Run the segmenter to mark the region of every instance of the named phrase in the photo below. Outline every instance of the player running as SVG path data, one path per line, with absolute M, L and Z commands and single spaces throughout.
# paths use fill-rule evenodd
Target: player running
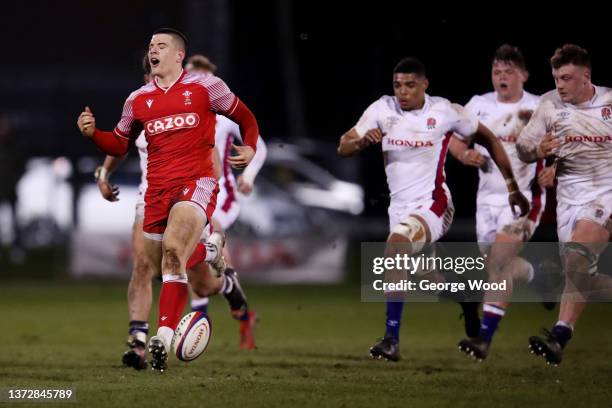
M 486 358 L 494 334 L 500 321 L 505 314 L 512 292 L 513 280 L 530 282 L 534 280 L 535 270 L 531 263 L 518 255 L 524 242 L 529 240 L 538 224 L 545 206 L 545 191 L 537 182 L 538 171 L 543 167 L 543 160 L 528 165 L 519 160 L 515 146 L 517 138 L 538 104 L 539 97 L 525 91 L 524 87 L 528 74 L 523 55 L 517 47 L 506 44 L 497 49 L 493 58 L 491 76 L 494 92 L 474 96 L 465 107 L 466 112 L 476 117 L 495 134 L 508 155 L 521 192 L 531 201 L 531 208 L 527 216 L 516 219 L 507 203 L 506 182 L 500 171 L 491 164 L 491 158 L 480 145 L 470 150 L 465 142 L 457 138 L 452 139 L 449 146 L 450 153 L 465 164 L 479 167 L 479 182 L 476 217 L 477 239 L 483 254 L 487 254 L 487 270 L 490 282 L 506 283 L 507 290 L 503 293 L 499 291 L 485 292 L 483 309 L 484 315 L 478 336 L 459 341 L 459 349 L 479 360 Z M 546 281 L 540 275 L 537 283 Z M 535 287 L 545 289 L 544 284 Z
M 519 158 L 529 164 L 545 157 L 556 157 L 557 195 L 557 229 L 561 250 L 562 264 L 566 279 L 557 323 L 545 337 L 533 336 L 529 338 L 529 346 L 533 353 L 543 357 L 550 364 L 560 364 L 564 349 L 572 336 L 574 328 L 590 297 L 597 291 L 609 295 L 612 287 L 612 277 L 596 273 L 598 258 L 610 239 L 612 206 L 612 109 L 612 89 L 593 85 L 591 81 L 591 65 L 589 53 L 577 45 L 567 44 L 555 51 L 550 61 L 556 89 L 543 95 L 537 108 L 529 123 L 520 134 L 517 146 Z
M 143 129 L 148 143 L 147 186 L 143 226 L 145 251 L 155 274 L 161 274 L 163 282 L 160 294 L 157 335 L 149 339 L 148 348 L 153 357 L 152 366 L 155 370 L 165 371 L 170 343 L 188 296 L 186 264 L 212 215 L 216 202 L 218 187 L 213 168 L 212 154 L 214 143 L 214 130 L 217 113 L 226 115 L 239 124 L 246 145 L 235 148 L 237 155 L 229 159 L 235 168 L 245 168 L 254 156 L 259 133 L 256 119 L 249 109 L 233 94 L 222 80 L 211 74 L 186 73 L 181 66 L 186 54 L 186 40 L 183 34 L 173 29 L 164 28 L 154 32 L 149 47 L 149 60 L 155 80 L 132 93 L 125 102 L 122 116 L 113 133 L 96 129 L 94 115 L 87 106 L 76 122 L 82 134 L 90 139 L 105 153 L 115 156 L 124 155 Z M 213 234 L 206 248 L 205 261 L 211 264 L 218 274 L 223 273 L 225 267 L 222 255 L 223 239 L 221 234 Z M 232 289 L 237 286 L 229 279 Z
M 458 137 L 467 139 L 472 137 L 485 146 L 506 180 L 511 208 L 518 205 L 521 215 L 528 213 L 529 205 L 514 178 L 510 162 L 499 141 L 476 117 L 464 111 L 462 107 L 443 98 L 426 95 L 428 84 L 424 65 L 417 59 L 405 58 L 398 63 L 393 72 L 393 82 L 394 96 L 383 96 L 366 109 L 356 126 L 341 137 L 338 151 L 341 156 L 350 156 L 374 144 L 381 143 L 384 156 L 386 175 L 391 197 L 389 209 L 389 221 L 390 233 L 387 240 L 387 249 L 397 244 L 407 245 L 409 254 L 418 252 L 426 242 L 435 242 L 446 233 L 452 221 L 454 210 L 450 193 L 445 183 L 444 163 L 452 132 L 458 133 Z M 403 298 L 394 292 L 387 292 L 386 330 L 382 340 L 369 349 L 372 357 L 395 361 L 399 360 L 399 338 L 401 317 L 403 309 Z M 470 308 L 464 310 L 468 319 L 478 319 L 477 303 L 463 303 Z
M 152 301 L 152 286 L 153 270 L 149 265 L 144 249 L 144 238 L 142 228 L 144 213 L 144 197 L 146 192 L 147 142 L 142 131 L 135 143 L 138 150 L 141 173 L 141 179 L 132 234 L 133 262 L 133 267 L 128 288 L 128 310 L 130 319 L 128 333 L 128 350 L 123 354 L 122 361 L 125 365 L 137 369 L 145 369 L 147 365 L 145 345 L 149 329 L 148 319 Z M 246 298 L 239 285 L 232 286 L 233 291 L 224 295 L 228 301 L 232 300 L 234 309 L 232 315 L 240 319 L 240 348 L 245 349 L 253 349 L 255 345 L 253 330 L 254 319 L 254 313 L 249 310 Z M 119 192 L 118 188 L 110 184 L 109 178 L 112 172 L 116 170 L 126 155 L 116 157 L 107 155 L 102 166 L 96 169 L 95 176 L 101 195 L 107 200 L 113 202 L 119 200 Z M 217 294 L 224 288 L 223 280 L 238 278 L 230 271 L 226 270 L 224 277 L 213 279 L 199 255 L 193 255 L 188 262 L 188 269 L 196 269 L 205 274 L 200 286 L 197 292 Z M 197 310 L 206 313 L 207 297 L 199 298 L 194 302 L 195 292 L 191 289 L 192 299 L 192 310 Z M 150 82 L 150 67 L 147 53 L 143 58 L 144 82 Z M 265 153 L 265 146 L 262 153 L 261 147 L 263 140 L 258 138 L 258 150 L 253 159 Z M 253 165 L 254 160 L 247 167 L 245 171 Z M 204 238 L 208 238 L 210 234 L 208 231 Z M 217 178 L 221 173 L 221 169 L 218 170 Z M 207 240 L 203 239 L 202 246 Z M 226 118 L 221 115 L 217 118 Z M 251 317 L 246 320 L 244 316 Z M 231 287 L 226 284 L 226 288 Z

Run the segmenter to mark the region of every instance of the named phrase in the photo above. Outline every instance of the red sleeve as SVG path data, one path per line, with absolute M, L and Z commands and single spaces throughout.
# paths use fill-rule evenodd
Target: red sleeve
M 129 146 L 129 139 L 121 136 L 113 132 L 103 131 L 96 129 L 92 138 L 91 139 L 101 151 L 108 155 L 115 156 L 119 156 L 123 155 L 128 152 Z
M 123 108 L 122 114 L 120 119 L 114 131 L 116 134 L 130 139 L 136 139 L 142 130 L 142 124 L 135 118 L 134 113 L 133 106 L 138 90 L 129 96 L 125 102 Z
M 227 114 L 227 117 L 239 125 L 240 129 L 240 133 L 245 144 L 251 147 L 255 152 L 257 149 L 257 142 L 259 135 L 258 125 L 255 117 L 245 104 L 236 98 L 237 103 L 233 111 Z
M 238 99 L 231 91 L 225 82 L 221 79 L 213 75 L 204 75 L 199 81 L 206 89 L 208 93 L 210 104 L 210 110 L 216 113 L 226 115 L 234 109 Z

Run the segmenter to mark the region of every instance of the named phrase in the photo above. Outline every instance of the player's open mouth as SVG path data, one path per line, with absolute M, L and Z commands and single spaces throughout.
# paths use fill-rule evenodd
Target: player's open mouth
M 154 57 L 153 57 L 151 58 L 150 59 L 150 63 L 152 67 L 156 67 L 160 63 L 159 59 L 158 59 Z
M 500 86 L 500 88 L 504 90 L 508 89 L 508 85 L 505 83 L 501 83 Z

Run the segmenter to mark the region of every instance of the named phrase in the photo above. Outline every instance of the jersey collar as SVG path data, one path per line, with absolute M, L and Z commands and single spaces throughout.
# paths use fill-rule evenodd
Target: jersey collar
M 166 93 L 177 83 L 185 76 L 186 72 L 184 69 L 181 69 L 181 73 L 175 81 L 166 88 L 161 87 L 158 83 L 158 81 L 157 76 L 154 80 L 155 86 L 160 90 L 165 93 Z

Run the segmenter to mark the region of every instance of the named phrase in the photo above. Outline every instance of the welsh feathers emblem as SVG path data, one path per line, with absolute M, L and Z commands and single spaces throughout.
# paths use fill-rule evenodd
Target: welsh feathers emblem
M 192 94 L 193 93 L 188 90 L 187 90 L 181 94 L 185 97 L 184 102 L 184 104 L 187 105 L 191 105 L 192 101 L 191 101 L 190 97 Z

